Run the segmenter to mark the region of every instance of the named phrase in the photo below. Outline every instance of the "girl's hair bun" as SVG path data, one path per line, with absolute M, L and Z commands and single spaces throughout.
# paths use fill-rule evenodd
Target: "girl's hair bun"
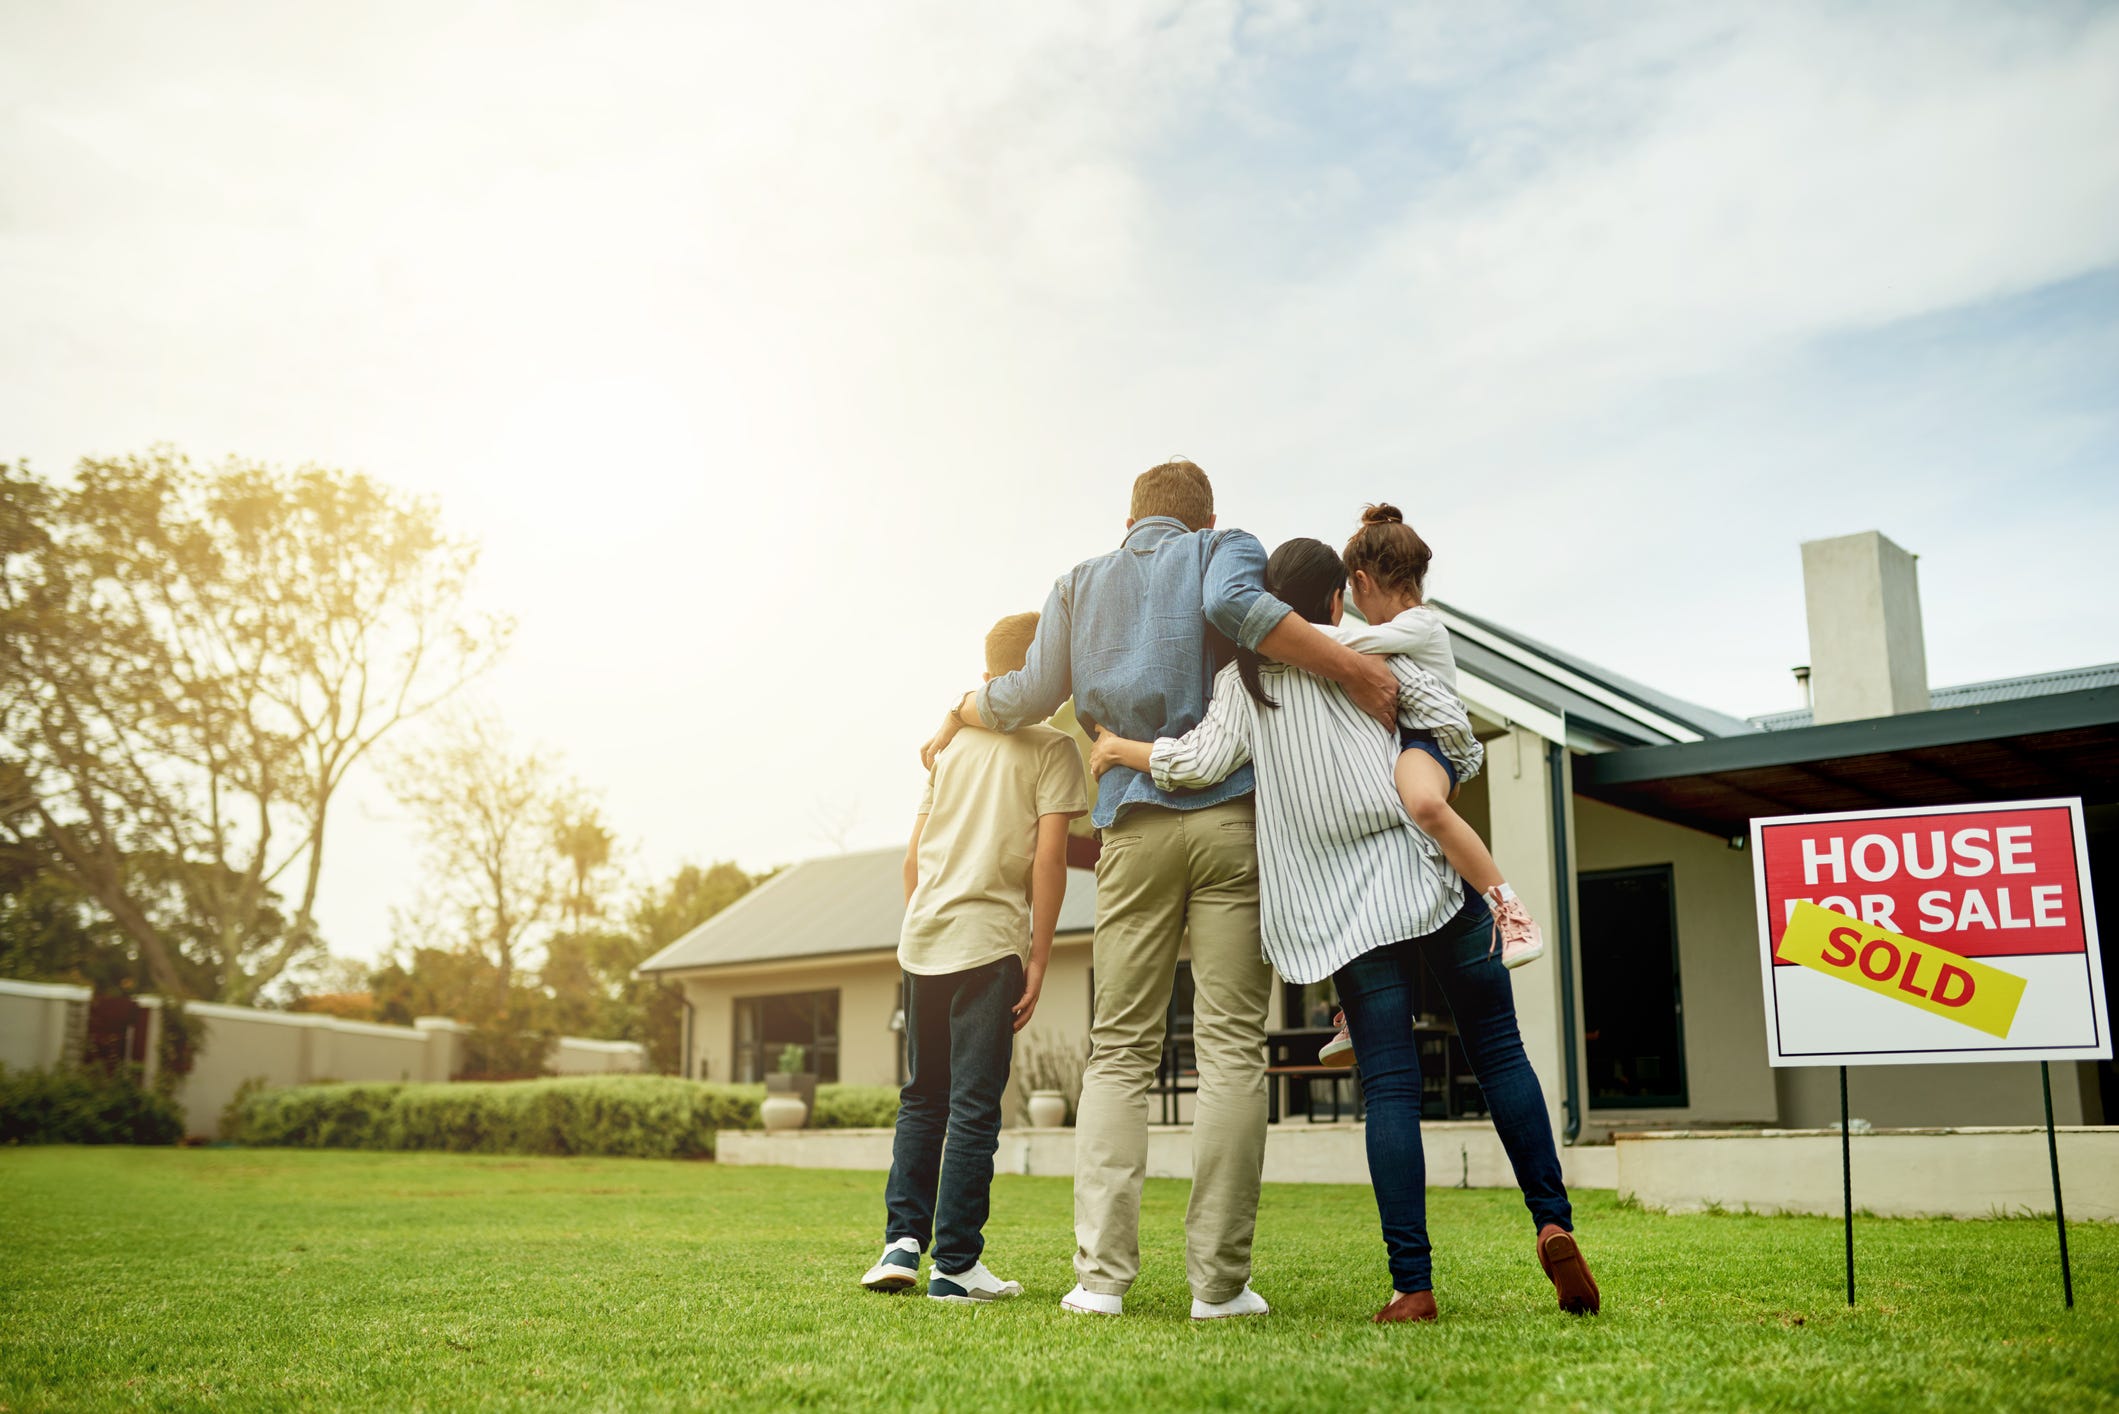
M 1387 503 L 1378 503 L 1365 506 L 1361 519 L 1362 525 L 1402 524 L 1404 520 L 1402 512 L 1396 507 Z

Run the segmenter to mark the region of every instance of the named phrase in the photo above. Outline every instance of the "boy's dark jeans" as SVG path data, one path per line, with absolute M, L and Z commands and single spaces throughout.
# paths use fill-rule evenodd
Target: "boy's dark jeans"
M 1421 1138 L 1422 1088 L 1414 1020 L 1414 984 L 1423 957 L 1439 983 L 1536 1227 L 1551 1223 L 1572 1231 L 1571 1213 L 1545 1101 L 1520 1039 L 1509 976 L 1496 951 L 1490 954 L 1493 920 L 1485 902 L 1472 897 L 1450 922 L 1430 935 L 1377 948 L 1350 961 L 1333 976 L 1355 1048 L 1366 1109 L 1367 1154 L 1395 1291 L 1410 1293 L 1432 1289 L 1431 1260 L 1425 1221 L 1425 1171 Z
M 1022 960 L 1011 955 L 966 971 L 932 976 L 906 975 L 907 1082 L 902 1087 L 886 1201 L 888 1219 L 885 1244 L 910 1236 L 926 1248 L 932 1234 L 934 1269 L 954 1275 L 980 1260 L 1001 1116 L 1001 1102 L 1012 1062 L 1013 1004 L 1021 998 L 1025 979 Z

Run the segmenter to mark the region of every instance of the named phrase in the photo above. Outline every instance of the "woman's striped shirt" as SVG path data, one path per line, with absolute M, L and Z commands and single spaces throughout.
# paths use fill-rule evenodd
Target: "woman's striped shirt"
M 1356 956 L 1383 945 L 1437 931 L 1463 906 L 1463 884 L 1432 840 L 1413 825 L 1394 786 L 1397 737 L 1357 707 L 1339 685 L 1290 666 L 1265 664 L 1261 681 L 1279 708 L 1265 708 L 1249 697 L 1233 664 L 1219 672 L 1205 719 L 1183 737 L 1158 739 L 1150 755 L 1155 784 L 1164 790 L 1202 787 L 1221 780 L 1249 759 L 1256 762 L 1261 922 L 1266 957 L 1286 979 L 1299 983 L 1321 981 Z M 1387 658 L 1400 680 L 1400 724 L 1430 730 L 1464 781 L 1479 771 L 1484 755 L 1460 700 L 1405 655 Z

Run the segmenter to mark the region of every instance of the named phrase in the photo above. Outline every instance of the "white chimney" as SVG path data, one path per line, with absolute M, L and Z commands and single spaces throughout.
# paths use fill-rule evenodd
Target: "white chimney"
M 1929 702 L 1923 632 L 1917 582 L 1917 558 L 1875 530 L 1846 536 L 1801 544 L 1810 648 L 1810 687 L 1814 722 L 1821 724 L 1928 710 Z

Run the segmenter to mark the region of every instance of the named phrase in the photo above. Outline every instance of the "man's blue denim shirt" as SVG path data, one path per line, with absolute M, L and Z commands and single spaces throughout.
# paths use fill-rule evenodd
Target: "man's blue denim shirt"
M 1204 630 L 1210 623 L 1239 644 L 1253 649 L 1291 610 L 1264 588 L 1265 552 L 1257 538 L 1243 531 L 1193 531 L 1172 517 L 1140 518 L 1114 552 L 1083 562 L 1055 582 L 1023 668 L 985 684 L 976 695 L 977 710 L 985 725 L 1005 732 L 1046 720 L 1071 696 L 1079 717 L 1137 741 L 1182 735 L 1203 720 L 1215 672 Z M 1160 791 L 1149 776 L 1120 766 L 1103 776 L 1091 819 L 1106 828 L 1134 803 L 1193 810 L 1245 795 L 1255 788 L 1248 763 L 1216 786 L 1179 793 Z

